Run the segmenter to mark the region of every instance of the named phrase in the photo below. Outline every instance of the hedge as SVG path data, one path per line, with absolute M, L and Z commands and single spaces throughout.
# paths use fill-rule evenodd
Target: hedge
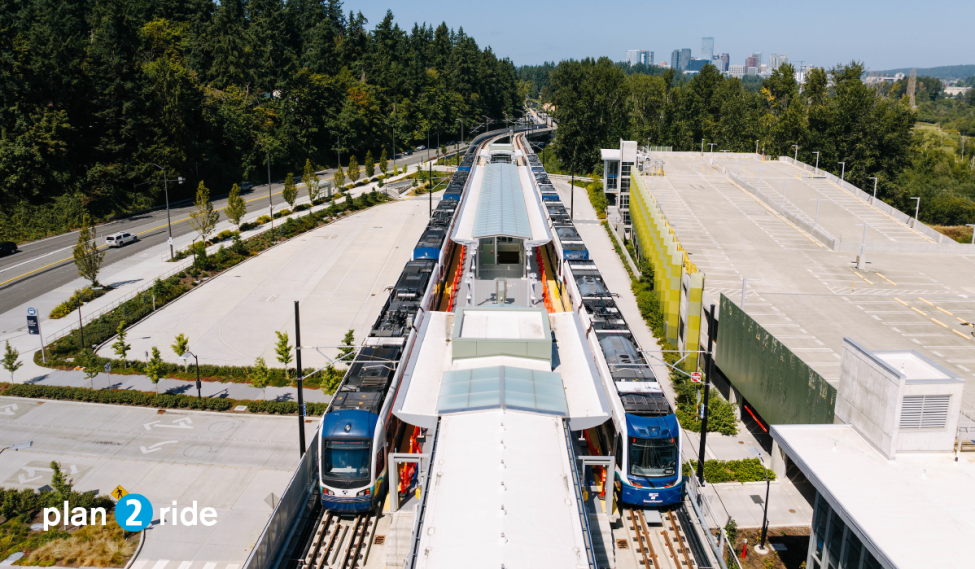
M 111 287 L 106 287 L 96 290 L 89 286 L 76 290 L 69 299 L 55 307 L 48 316 L 52 319 L 60 319 L 70 314 L 84 303 L 89 302 L 102 296 L 111 290 Z
M 764 468 L 760 460 L 756 458 L 745 459 L 725 461 L 721 460 L 706 460 L 704 464 L 704 476 L 707 483 L 740 482 L 738 483 L 766 481 L 766 475 L 771 482 L 777 478 L 772 470 Z M 697 460 L 689 460 L 684 465 L 685 472 L 696 473 Z
M 156 308 L 163 306 L 189 290 L 198 282 L 182 283 L 182 279 L 210 277 L 239 263 L 248 257 L 273 245 L 281 238 L 287 239 L 315 228 L 350 211 L 364 209 L 389 200 L 387 196 L 379 192 L 367 192 L 353 199 L 348 197 L 341 203 L 334 203 L 334 197 L 316 200 L 316 204 L 333 201 L 331 206 L 298 218 L 289 218 L 270 235 L 266 232 L 241 242 L 238 232 L 229 232 L 235 243 L 229 248 L 221 247 L 213 256 L 197 250 L 193 267 L 163 281 L 158 279 L 151 288 L 92 321 L 84 326 L 85 347 L 81 345 L 81 331 L 76 329 L 48 346 L 50 358 L 45 367 L 59 368 L 74 367 L 77 363 L 72 361 L 92 346 L 102 344 L 114 336 L 120 323 L 130 326 L 152 313 L 154 295 Z M 200 366 L 201 376 L 225 379 L 238 382 L 246 382 L 250 374 L 250 367 L 212 366 Z M 306 382 L 309 388 L 320 386 L 334 390 L 344 370 L 328 369 L 309 378 Z M 100 366 L 112 361 L 113 369 L 139 371 L 146 365 L 140 361 L 110 360 L 94 357 Z M 289 382 L 283 369 L 272 369 L 272 385 L 281 386 Z M 180 377 L 179 365 L 167 364 L 163 372 L 168 375 Z M 183 371 L 182 379 L 195 379 L 195 369 L 192 374 Z M 35 364 L 44 365 L 38 351 L 35 355 Z M 266 222 L 271 220 L 265 215 L 257 220 Z
M 200 399 L 194 396 L 167 394 L 159 394 L 130 390 L 96 390 L 72 387 L 21 384 L 13 385 L 0 383 L 0 394 L 7 396 L 40 399 L 46 399 L 148 407 L 168 409 L 187 409 L 224 412 L 231 410 L 239 405 L 246 405 L 250 413 L 283 414 L 298 414 L 297 401 L 269 401 L 237 400 L 226 398 L 206 398 Z M 328 407 L 328 403 L 306 403 L 306 415 L 322 415 Z

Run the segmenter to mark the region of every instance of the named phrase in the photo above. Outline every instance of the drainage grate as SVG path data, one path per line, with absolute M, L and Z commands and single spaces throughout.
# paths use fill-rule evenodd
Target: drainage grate
M 628 541 L 625 539 L 617 539 L 616 541 L 617 549 L 628 549 L 629 547 Z
M 385 541 L 386 536 L 384 535 L 376 535 L 374 539 L 374 545 L 383 545 Z

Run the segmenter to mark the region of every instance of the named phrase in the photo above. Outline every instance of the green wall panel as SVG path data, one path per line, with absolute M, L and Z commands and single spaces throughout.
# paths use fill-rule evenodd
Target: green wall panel
M 722 293 L 720 301 L 720 312 L 716 358 L 716 364 L 756 412 L 770 424 L 833 424 L 836 389 Z

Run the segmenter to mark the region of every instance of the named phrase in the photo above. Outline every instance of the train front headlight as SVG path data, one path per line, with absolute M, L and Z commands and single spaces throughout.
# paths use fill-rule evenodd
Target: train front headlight
M 371 489 L 366 489 L 357 493 L 357 496 L 361 497 L 362 496 L 367 496 L 371 494 Z
M 335 495 L 334 492 L 330 491 L 328 488 L 322 487 L 322 493 L 325 495 Z

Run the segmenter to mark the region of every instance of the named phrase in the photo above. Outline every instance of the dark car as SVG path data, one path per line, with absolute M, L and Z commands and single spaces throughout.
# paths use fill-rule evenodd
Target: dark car
M 12 254 L 18 251 L 17 246 L 15 242 L 4 241 L 6 242 L 0 242 L 0 256 L 4 256 Z

